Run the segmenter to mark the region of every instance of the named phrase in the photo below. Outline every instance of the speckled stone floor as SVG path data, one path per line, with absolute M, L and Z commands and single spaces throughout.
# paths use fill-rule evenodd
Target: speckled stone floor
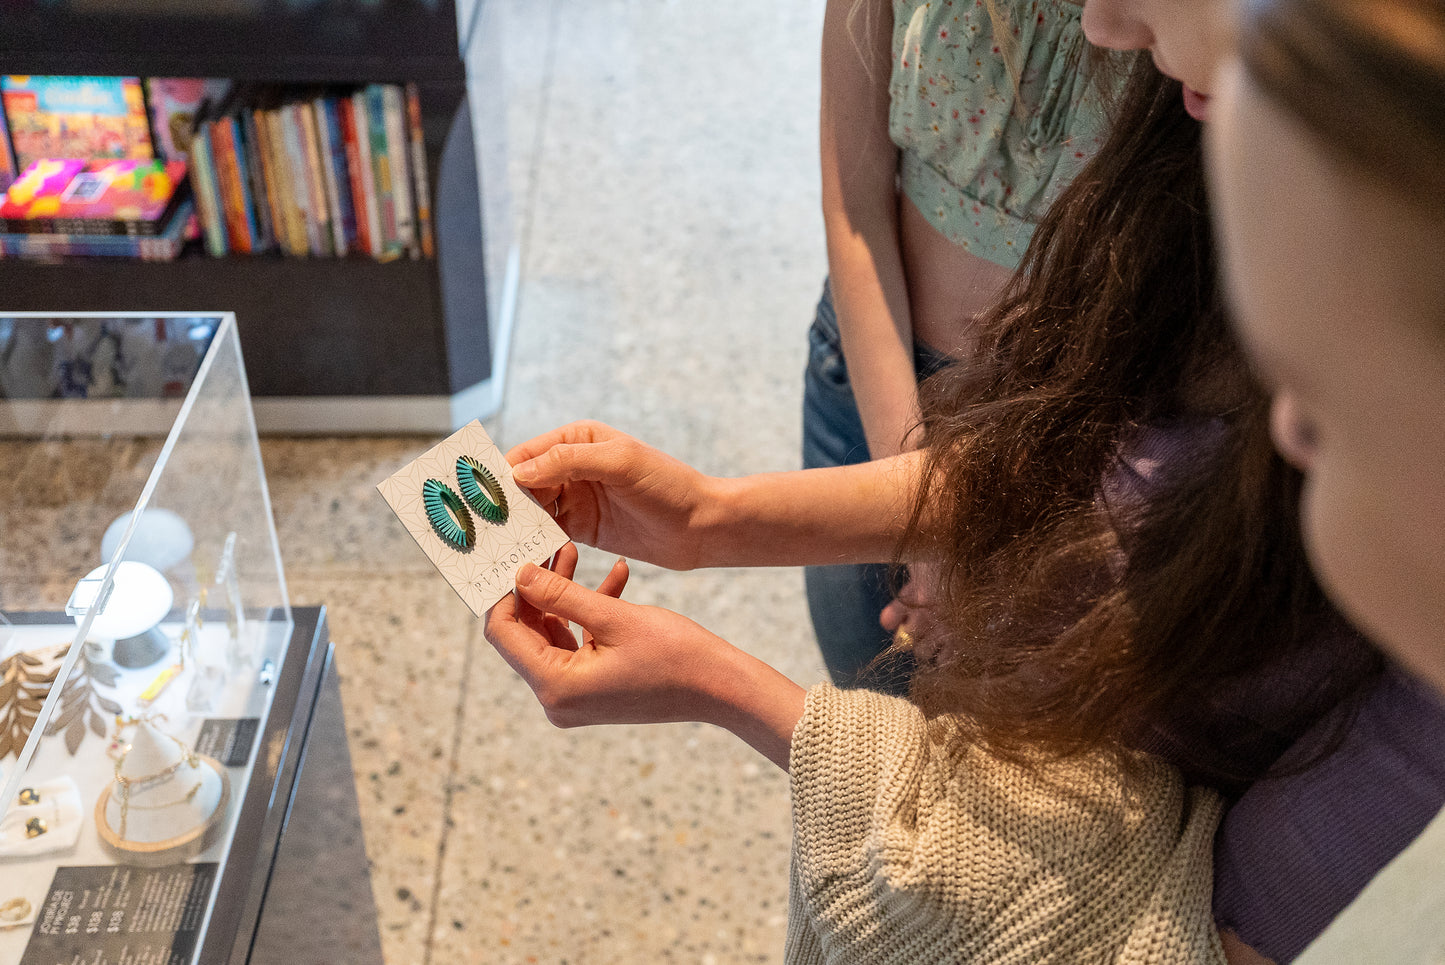
M 779 960 L 785 927 L 789 821 L 786 777 L 730 735 L 701 724 L 557 731 L 483 637 L 480 624 L 435 572 L 372 488 L 431 443 L 427 438 L 272 439 L 262 445 L 292 601 L 328 605 L 386 963 L 770 962 Z M 823 3 L 682 4 L 665 0 L 514 0 L 485 10 L 489 49 L 501 52 L 506 83 L 510 199 L 523 252 L 523 278 L 505 407 L 487 426 L 504 448 L 574 418 L 602 418 L 709 472 L 727 475 L 797 466 L 804 338 L 825 269 L 816 170 L 817 59 Z M 676 574 L 638 565 L 627 598 L 675 608 L 807 683 L 823 677 L 795 569 Z M 598 579 L 611 560 L 586 552 L 581 577 Z

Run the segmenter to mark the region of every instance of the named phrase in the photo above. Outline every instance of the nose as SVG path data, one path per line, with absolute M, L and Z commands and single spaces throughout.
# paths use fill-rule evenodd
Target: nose
M 1303 416 L 1297 403 L 1288 391 L 1280 391 L 1273 398 L 1270 415 L 1270 431 L 1275 444 L 1285 460 L 1303 472 L 1308 472 L 1313 462 L 1317 446 L 1316 430 L 1311 422 Z
M 1119 50 L 1139 50 L 1152 48 L 1155 40 L 1152 30 L 1135 10 L 1133 0 L 1085 0 L 1081 21 L 1084 33 L 1089 42 L 1096 46 Z

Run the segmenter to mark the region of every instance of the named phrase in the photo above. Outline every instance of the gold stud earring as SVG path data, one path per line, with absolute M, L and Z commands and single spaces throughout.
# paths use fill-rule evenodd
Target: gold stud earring
M 18 795 L 18 804 L 22 806 L 31 806 L 40 803 L 41 798 L 39 793 L 33 788 L 22 788 Z
M 26 821 L 25 828 L 27 838 L 32 839 L 43 835 L 47 832 L 48 827 L 45 821 L 38 817 L 31 817 Z

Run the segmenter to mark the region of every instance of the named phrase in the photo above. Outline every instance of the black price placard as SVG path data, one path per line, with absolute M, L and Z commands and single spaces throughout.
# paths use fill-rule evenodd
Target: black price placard
M 259 729 L 259 718 L 250 717 L 237 719 L 213 718 L 204 720 L 195 744 L 196 752 L 213 758 L 228 767 L 239 767 L 247 764 Z
M 34 929 L 19 965 L 52 965 L 75 962 L 90 965 L 187 965 L 194 955 L 219 867 L 212 862 L 151 868 L 124 866 L 59 867 L 45 900 L 37 913 Z

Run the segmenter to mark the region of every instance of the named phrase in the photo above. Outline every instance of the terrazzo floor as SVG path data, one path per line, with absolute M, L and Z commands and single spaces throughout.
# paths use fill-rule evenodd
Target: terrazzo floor
M 779 960 L 785 928 L 789 822 L 787 777 L 727 733 L 700 724 L 557 731 L 483 637 L 480 623 L 434 571 L 372 487 L 433 443 L 433 439 L 264 439 L 262 447 L 292 603 L 328 605 L 387 965 L 464 962 L 511 963 L 769 962 Z M 730 475 L 797 466 L 805 334 L 825 269 L 816 170 L 817 64 L 822 2 L 686 4 L 661 0 L 488 0 L 476 49 L 501 58 L 472 75 L 504 77 L 506 145 L 483 144 L 485 157 L 509 159 L 507 189 L 524 268 L 505 405 L 487 425 L 503 449 L 575 418 L 601 418 L 711 473 Z M 796 569 L 678 573 L 637 565 L 626 598 L 675 608 L 805 683 L 822 678 Z M 596 582 L 611 559 L 585 550 L 579 578 Z

